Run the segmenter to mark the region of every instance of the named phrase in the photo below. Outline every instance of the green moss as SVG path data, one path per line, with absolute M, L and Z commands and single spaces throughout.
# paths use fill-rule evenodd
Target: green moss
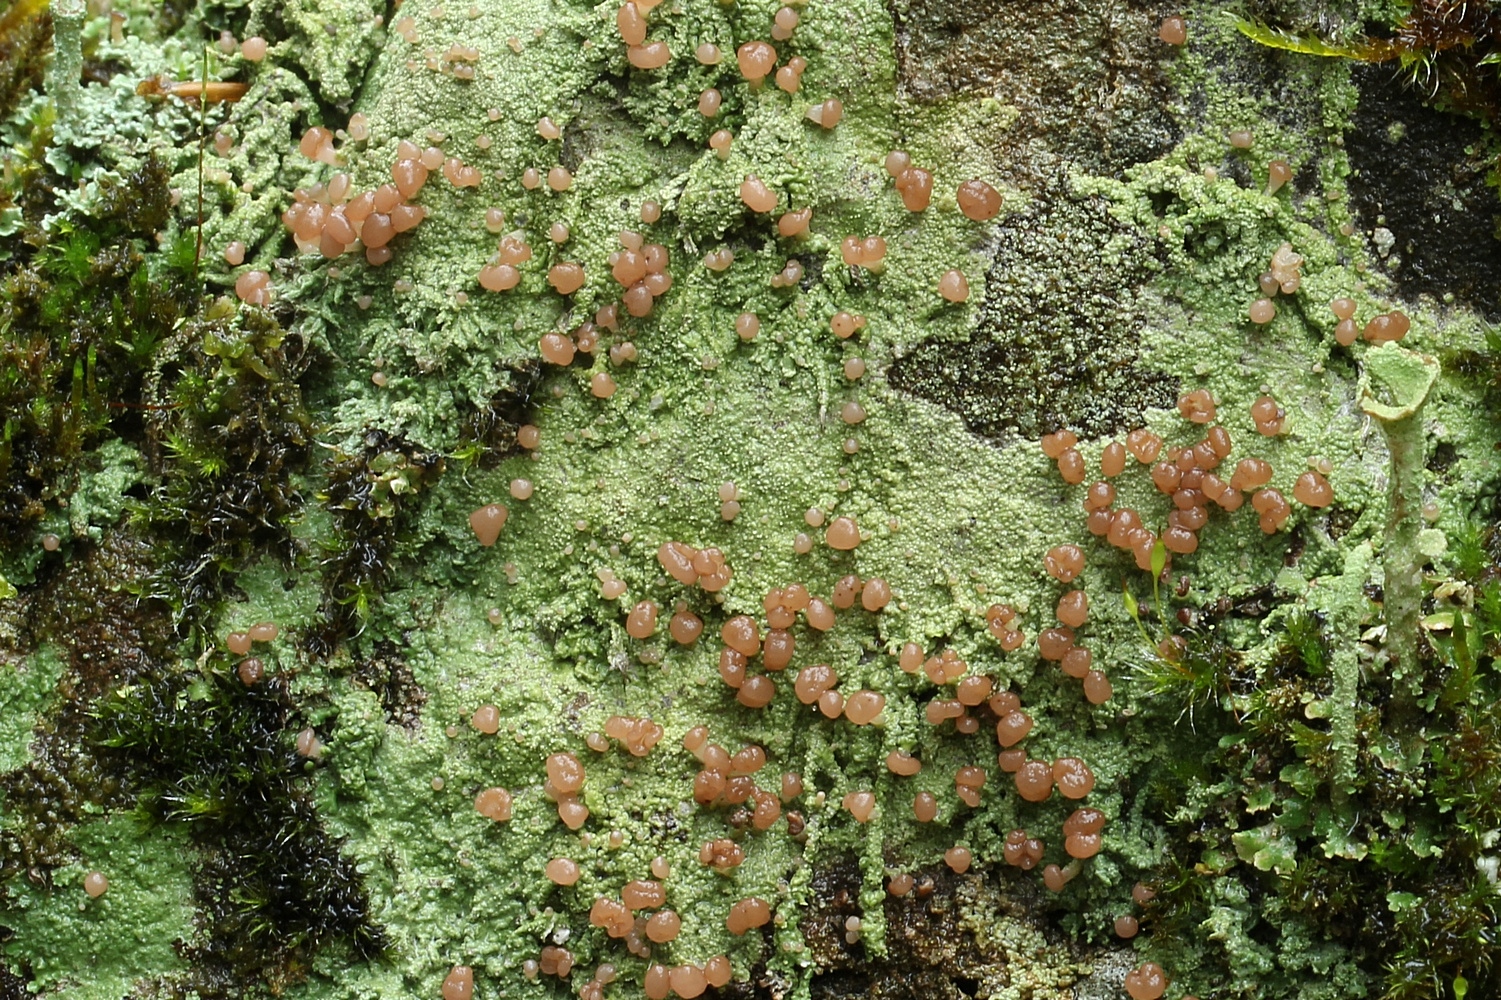
M 1323 57 L 1337 57 L 1375 63 L 1394 63 L 1411 86 L 1422 91 L 1439 107 L 1464 111 L 1491 120 L 1498 109 L 1498 86 L 1494 72 L 1487 69 L 1498 59 L 1498 41 L 1501 37 L 1501 20 L 1490 8 L 1445 0 L 1435 3 L 1399 7 L 1379 19 L 1392 25 L 1391 38 L 1355 34 L 1351 24 L 1348 37 L 1330 44 L 1317 36 L 1236 19 L 1239 31 L 1263 45 Z
M 104 201 L 94 227 L 83 231 L 69 225 L 25 259 L 11 260 L 0 278 L 6 290 L 0 310 L 0 333 L 5 336 L 0 388 L 6 415 L 0 437 L 0 516 L 7 549 L 32 538 L 31 526 L 43 516 L 47 506 L 74 490 L 81 454 L 109 437 L 112 425 L 128 425 L 139 400 L 146 362 L 181 314 L 183 305 L 171 286 L 153 285 L 153 275 L 142 250 L 165 223 L 168 206 L 165 170 L 151 160 Z
M 27 727 L 27 743 L 14 767 L 0 775 L 4 822 L 0 824 L 0 895 L 7 896 L 23 882 L 46 887 L 51 871 L 78 859 L 71 833 L 84 820 L 123 805 L 118 784 L 103 770 L 83 739 L 90 704 L 115 676 L 127 677 L 162 653 L 167 631 L 155 605 L 140 601 L 125 590 L 145 576 L 142 541 L 118 531 L 108 531 L 97 545 L 86 543 L 73 547 L 65 563 L 60 555 L 50 557 L 38 581 L 5 602 L 2 612 L 7 662 L 14 664 L 24 694 L 16 724 Z M 34 697 L 32 711 L 46 705 L 40 718 L 25 710 Z
M 300 478 L 310 458 L 312 419 L 304 406 L 300 382 L 315 361 L 304 339 L 291 337 L 263 312 L 235 318 L 222 302 L 188 323 L 152 357 L 155 376 L 146 408 L 147 442 L 159 479 L 149 505 L 139 506 L 139 522 L 164 540 L 158 571 L 149 593 L 173 606 L 181 628 L 199 626 L 240 570 L 258 552 L 272 552 L 288 565 L 296 558 L 289 523 L 305 506 Z
M 46 0 L 18 0 L 9 4 L 0 15 L 0 69 L 0 117 L 7 117 L 15 108 L 23 94 L 41 83 L 43 57 L 50 39 Z
M 323 561 L 323 626 L 307 642 L 314 656 L 328 657 L 356 624 L 364 625 L 392 573 L 400 532 L 411 527 L 410 497 L 430 487 L 444 472 L 443 456 L 416 448 L 410 443 L 373 430 L 366 434 L 363 450 L 353 456 L 342 456 L 329 463 L 328 484 L 320 500 L 333 521 L 334 535 L 325 541 L 326 555 Z
M 1271 931 L 1306 942 L 1308 956 L 1321 952 L 1359 992 L 1333 995 L 1364 995 L 1380 987 L 1384 996 L 1445 997 L 1457 976 L 1478 985 L 1495 976 L 1479 928 L 1495 907 L 1485 864 L 1473 854 L 1484 840 L 1461 832 L 1492 820 L 1445 776 L 1490 774 L 1488 759 L 1501 746 L 1477 727 L 1469 705 L 1447 710 L 1431 699 L 1419 720 L 1389 695 L 1399 682 L 1387 676 L 1355 685 L 1341 676 L 1373 653 L 1354 637 L 1371 613 L 1360 593 L 1368 578 L 1368 557 L 1357 547 L 1345 574 L 1324 599 L 1331 625 L 1347 637 L 1332 644 L 1311 616 L 1288 617 L 1281 653 L 1236 684 L 1228 702 L 1240 723 L 1201 712 L 1196 719 L 1218 743 L 1206 746 L 1200 766 L 1173 768 L 1175 796 L 1164 803 L 1201 858 L 1199 873 L 1167 877 L 1159 904 L 1166 919 L 1158 934 L 1207 919 L 1225 945 L 1224 971 L 1244 984 L 1276 982 L 1299 974 L 1288 947 L 1259 948 Z M 1217 893 L 1267 893 L 1255 906 L 1215 906 Z M 1427 934 L 1441 934 L 1443 946 L 1427 952 L 1417 943 Z M 1200 974 L 1213 978 L 1218 961 L 1202 955 Z M 1188 785 L 1202 783 L 1212 791 L 1208 798 L 1188 795 Z M 1385 895 L 1387 910 L 1372 912 L 1369 900 Z M 1465 747 L 1465 765 L 1449 758 L 1458 746 Z M 1460 835 L 1439 848 L 1443 828 Z M 1467 696 L 1485 702 L 1490 696 L 1472 688 Z M 1243 864 L 1224 863 L 1225 847 Z M 1199 880 L 1213 874 L 1208 892 Z M 1323 972 L 1312 958 L 1308 971 Z

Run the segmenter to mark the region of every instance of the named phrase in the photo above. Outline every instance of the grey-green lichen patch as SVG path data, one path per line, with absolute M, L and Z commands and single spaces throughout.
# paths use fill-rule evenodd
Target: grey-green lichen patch
M 342 3 L 325 0 L 280 0 L 273 2 L 252 0 L 244 30 L 245 36 L 260 35 L 278 39 L 272 58 L 295 63 L 316 92 L 321 102 L 346 111 L 365 81 L 365 72 L 385 34 L 381 26 L 390 6 L 371 0 L 351 0 Z
M 1004 983 L 988 984 L 991 995 L 1002 1000 L 1023 1000 L 1027 998 L 1066 1000 L 1075 996 L 1074 987 L 1082 974 L 1090 971 L 1089 964 L 1079 961 L 1069 948 L 1024 917 L 992 910 L 998 901 L 985 898 L 985 893 L 973 891 L 960 897 L 964 912 L 959 925 L 975 934 L 977 944 L 982 952 L 1004 954 L 1011 957 Z
M 646 88 L 643 75 L 624 78 L 598 54 L 608 40 L 596 18 L 567 17 L 534 35 L 543 13 L 520 4 L 486 8 L 479 18 L 442 17 L 412 7 L 417 45 L 392 34 L 361 105 L 374 133 L 367 144 L 350 144 L 345 155 L 357 187 L 384 182 L 398 137 L 425 145 L 435 135 L 446 152 L 486 170 L 479 190 L 454 190 L 435 173 L 420 197 L 432 218 L 397 246 L 411 246 L 384 269 L 359 275 L 357 289 L 375 297 L 367 316 L 350 305 L 356 296 L 349 274 L 333 281 L 293 277 L 282 293 L 293 299 L 320 296 L 308 327 L 328 337 L 335 354 L 381 369 L 396 394 L 350 380 L 339 410 L 345 427 L 394 418 L 420 439 L 444 439 L 456 406 L 489 398 L 503 382 L 504 367 L 532 354 L 539 331 L 574 326 L 618 293 L 605 263 L 622 229 L 640 228 L 639 203 L 657 199 L 679 227 L 669 248 L 679 267 L 720 246 L 734 250 L 738 260 L 724 276 L 691 271 L 658 307 L 658 323 L 667 329 L 727 331 L 742 308 L 760 312 L 777 336 L 822 336 L 828 314 L 880 292 L 883 308 L 872 316 L 873 338 L 916 341 L 915 320 L 964 321 L 965 309 L 943 309 L 935 288 L 943 270 L 960 266 L 978 287 L 982 265 L 953 246 L 977 244 L 977 235 L 942 194 L 925 218 L 903 211 L 871 151 L 930 134 L 945 140 L 939 180 L 954 184 L 975 172 L 996 176 L 977 135 L 1005 117 L 997 106 L 954 103 L 936 110 L 897 108 L 889 94 L 889 65 L 854 59 L 852 45 L 882 47 L 882 17 L 868 10 L 838 32 L 821 27 L 816 11 L 809 14 L 794 46 L 817 54 L 797 96 L 767 86 L 740 99 L 726 80 L 730 57 L 694 87 L 720 83 L 732 101 L 717 120 L 682 119 L 677 110 L 693 89 Z M 816 286 L 790 311 L 798 295 L 771 291 L 766 283 L 792 255 L 837 280 L 839 239 L 878 232 L 889 234 L 892 264 L 884 275 L 834 284 L 850 294 L 836 306 Z M 508 229 L 525 234 L 537 255 L 516 291 L 496 295 L 479 290 L 474 279 L 496 243 L 482 226 L 488 206 L 504 210 Z M 813 236 L 788 242 L 765 238 L 734 193 L 746 173 L 758 173 L 784 197 L 777 211 L 813 206 Z M 638 126 L 649 118 L 679 121 L 664 149 L 608 139 L 621 122 L 615 85 L 640 96 L 622 108 Z M 475 81 L 463 81 L 421 67 L 420 53 L 449 44 L 474 44 L 483 51 Z M 803 120 L 802 113 L 816 96 L 852 92 L 848 124 L 829 134 Z M 591 281 L 568 304 L 546 292 L 545 266 L 559 260 L 581 261 Z M 524 167 L 545 171 L 561 161 L 576 175 L 570 192 L 524 191 L 517 182 Z M 737 130 L 730 158 L 722 162 L 701 144 L 711 124 Z M 561 150 L 537 136 L 534 125 L 546 114 L 566 129 Z M 570 241 L 553 250 L 541 235 L 553 220 L 570 226 Z M 733 25 L 710 17 L 694 37 L 726 35 Z M 425 388 L 423 374 L 444 373 L 443 388 Z M 214 244 L 235 234 L 228 228 L 214 230 Z
M 850 511 L 873 530 L 853 559 L 827 554 L 796 558 L 789 542 L 803 524 L 797 498 L 785 496 L 808 455 L 833 451 L 846 428 L 821 429 L 816 410 L 798 417 L 815 393 L 794 381 L 785 395 L 757 401 L 757 409 L 787 415 L 773 432 L 746 436 L 741 393 L 730 369 L 720 372 L 713 413 L 660 406 L 646 440 L 607 449 L 578 436 L 597 404 L 571 391 L 541 413 L 545 441 L 537 459 L 511 458 L 493 473 L 443 480 L 428 511 L 461 550 L 469 545 L 463 514 L 522 474 L 537 488 L 532 500 L 516 504 L 497 552 L 476 551 L 450 572 L 480 588 L 477 600 L 405 596 L 403 605 L 429 608 L 395 630 L 422 638 L 404 656 L 429 696 L 419 736 L 358 737 L 387 777 L 376 781 L 364 764 L 351 767 L 357 786 L 401 808 L 400 836 L 384 821 L 352 836 L 357 852 L 364 837 L 453 845 L 453 824 L 486 826 L 468 809 L 468 798 L 489 783 L 536 788 L 541 755 L 572 747 L 611 713 L 651 714 L 668 729 L 667 746 L 696 721 L 733 749 L 741 739 L 766 744 L 774 768 L 793 768 L 827 796 L 823 808 L 809 811 L 810 842 L 820 853 L 912 839 L 913 860 L 931 860 L 956 839 L 993 858 L 1006 829 L 1029 822 L 1004 795 L 972 817 L 946 811 L 929 838 L 904 813 L 917 788 L 945 794 L 952 768 L 976 760 L 962 749 L 934 742 L 889 655 L 855 665 L 906 638 L 941 636 L 1000 676 L 1028 682 L 1036 667 L 1032 657 L 998 658 L 976 625 L 986 604 L 999 597 L 1030 607 L 1027 628 L 1042 627 L 1052 598 L 1035 598 L 1037 549 L 1027 546 L 1028 505 L 992 487 L 1015 477 L 1002 456 L 964 436 L 952 417 L 892 401 L 873 410 L 862 431 L 881 446 L 845 459 L 862 489 L 839 490 L 837 481 L 807 496 L 833 513 Z M 650 544 L 670 536 L 697 543 L 716 536 L 743 582 L 730 590 L 728 610 L 752 610 L 734 597 L 801 578 L 823 591 L 845 568 L 888 578 L 905 606 L 866 626 L 862 613 L 824 638 L 799 633 L 815 655 L 844 665 L 850 683 L 882 689 L 889 697 L 885 728 L 849 734 L 844 724 L 820 723 L 802 733 L 784 704 L 763 721 L 733 706 L 714 674 L 714 650 L 677 651 L 656 641 L 644 647 L 622 637 L 619 613 L 598 598 L 593 569 L 607 566 L 632 587 L 624 603 L 649 595 L 668 607 L 683 591 L 660 583 Z M 1106 788 L 1130 763 L 1113 758 L 1108 742 L 1068 731 L 1062 719 L 1083 714 L 1078 693 L 1032 680 L 1026 694 L 1039 713 L 1038 753 L 1086 755 Z M 486 746 L 464 723 L 468 714 L 485 702 L 499 705 L 515 735 L 495 741 L 507 753 L 463 764 L 467 745 Z M 522 798 L 511 826 L 493 828 L 500 850 L 537 852 L 516 828 L 529 810 L 536 831 L 551 807 L 532 791 Z M 845 791 L 878 790 L 886 804 L 867 835 L 835 807 Z M 896 783 L 876 763 L 896 745 L 922 752 L 932 774 Z M 492 974 L 502 976 L 536 941 L 537 925 L 523 921 L 515 938 L 495 944 Z M 677 816 L 687 795 L 685 783 L 654 806 L 645 787 L 627 793 L 633 814 Z M 741 487 L 744 511 L 733 525 L 719 523 L 714 491 L 721 475 Z M 711 880 L 688 897 L 731 901 L 735 892 L 780 890 L 741 874 L 733 884 Z M 682 955 L 708 955 L 717 944 L 711 919 L 685 930 Z M 391 915 L 391 928 L 432 927 L 437 901 Z M 617 749 L 607 758 L 584 757 L 606 790 L 616 786 Z M 661 833 L 604 809 L 599 814 L 661 849 Z M 600 869 L 622 882 L 632 871 L 625 855 L 605 849 Z M 1104 601 L 1091 633 L 1130 627 Z M 773 873 L 786 856 L 766 849 L 767 837 L 749 851 Z M 676 864 L 693 870 L 692 849 L 713 827 L 679 843 Z M 681 762 L 656 775 L 692 774 L 683 754 L 660 748 L 655 755 Z M 554 835 L 550 849 L 577 857 L 576 838 Z M 1093 874 L 1120 888 L 1120 875 L 1102 858 Z M 451 742 L 436 734 L 442 725 L 457 725 L 462 736 Z M 359 712 L 365 730 L 380 716 L 369 703 Z M 459 884 L 481 881 L 485 871 L 459 870 Z M 930 472 L 913 479 L 919 453 L 930 457 Z M 504 583 L 503 559 L 516 566 L 516 584 Z M 528 681 L 533 669 L 560 656 L 564 661 Z M 991 531 L 952 521 L 962 511 Z M 1113 812 L 1115 799 L 1104 791 L 1093 800 Z M 499 610 L 499 629 L 483 620 L 491 605 Z M 330 760 L 340 760 L 338 730 L 330 741 Z M 977 578 L 965 575 L 964 565 L 991 567 Z M 867 913 L 874 946 L 881 923 Z M 868 869 L 877 893 L 883 868 Z M 430 789 L 434 777 L 444 779 L 441 796 Z M 931 465 L 957 470 L 936 478 Z M 1048 808 L 1049 825 L 1066 813 Z M 1108 569 L 1095 590 L 1108 592 Z
M 46 220 L 49 226 L 66 217 L 73 226 L 102 210 L 109 188 L 117 186 L 151 154 L 160 157 L 174 171 L 185 168 L 195 148 L 196 115 L 187 114 L 183 100 L 164 96 L 147 100 L 136 89 L 147 81 L 192 81 L 204 78 L 203 51 L 179 39 L 157 37 L 144 17 L 129 22 L 137 29 L 117 42 L 109 36 L 109 18 L 89 17 L 79 26 L 83 37 L 73 40 L 75 45 L 86 44 L 92 57 L 110 64 L 113 70 L 106 83 L 80 87 L 68 108 L 48 111 L 56 116 L 52 142 L 45 151 L 48 164 L 74 182 L 68 188 L 54 192 L 63 210 Z M 50 102 L 48 95 L 36 93 L 6 125 L 7 144 L 23 143 L 22 121 L 35 119 Z M 208 58 L 209 80 L 218 80 L 224 68 L 216 53 Z M 222 111 L 209 112 L 210 124 L 219 121 Z
M 398 804 L 407 823 L 421 823 L 398 837 L 385 821 L 354 835 L 354 845 L 381 830 L 378 842 L 453 844 L 452 825 L 492 829 L 468 809 L 468 799 L 488 782 L 536 788 L 539 760 L 547 752 L 577 747 L 581 734 L 598 728 L 607 713 L 652 713 L 668 730 L 667 746 L 696 720 L 733 749 L 740 738 L 766 744 L 773 766 L 802 772 L 809 785 L 827 793 L 826 805 L 809 811 L 810 842 L 827 852 L 917 835 L 903 800 L 919 787 L 944 793 L 948 768 L 974 760 L 931 744 L 916 705 L 898 697 L 907 682 L 888 657 L 854 667 L 874 639 L 881 646 L 927 634 L 953 637 L 966 618 L 972 632 L 958 647 L 989 663 L 994 656 L 973 623 L 988 600 L 978 592 L 983 580 L 961 580 L 955 540 L 964 562 L 1014 565 L 1023 578 L 1036 553 L 1006 552 L 1005 539 L 991 542 L 966 530 L 947 541 L 944 526 L 955 510 L 970 508 L 976 516 L 996 517 L 986 485 L 1005 479 L 998 458 L 986 459 L 994 473 L 974 469 L 975 446 L 938 414 L 923 420 L 896 404 L 874 410 L 867 430 L 882 440 L 874 482 L 898 482 L 918 453 L 933 448 L 953 448 L 955 468 L 965 468 L 964 482 L 923 479 L 921 492 L 898 490 L 889 502 L 850 491 L 839 499 L 836 482 L 812 497 L 835 512 L 875 510 L 874 535 L 846 565 L 864 575 L 885 574 L 911 612 L 889 613 L 898 630 L 885 644 L 860 615 L 822 640 L 800 633 L 799 642 L 847 667 L 851 682 L 889 692 L 888 722 L 883 732 L 857 733 L 853 743 L 836 750 L 841 724 L 821 723 L 802 737 L 783 706 L 766 723 L 729 704 L 714 674 L 712 648 L 685 653 L 651 642 L 646 648 L 662 665 L 632 661 L 642 648 L 620 635 L 618 612 L 598 598 L 591 570 L 604 565 L 632 584 L 628 601 L 651 595 L 668 607 L 678 591 L 657 581 L 651 546 L 618 541 L 627 530 L 652 540 L 720 535 L 749 594 L 796 578 L 830 586 L 848 557 L 795 557 L 790 537 L 803 524 L 796 504 L 768 505 L 763 498 L 783 495 L 785 478 L 821 447 L 832 453 L 842 429 L 819 432 L 816 414 L 798 419 L 806 389 L 757 404 L 790 417 L 780 432 L 746 437 L 742 409 L 719 406 L 682 415 L 695 429 L 691 437 L 664 405 L 653 422 L 659 440 L 607 450 L 582 442 L 546 440 L 537 461 L 508 460 L 493 475 L 470 474 L 469 498 L 450 505 L 447 479 L 438 488 L 433 525 L 448 525 L 456 546 L 468 546 L 462 515 L 512 476 L 529 476 L 537 491 L 530 501 L 514 504 L 500 552 L 474 552 L 482 597 L 466 602 L 408 597 L 403 603 L 441 609 L 421 614 L 401 632 L 421 636 L 421 647 L 405 652 L 416 678 L 429 691 L 426 720 L 418 738 L 389 733 L 380 741 L 358 736 L 359 745 L 377 748 L 374 765 L 390 776 L 376 781 L 362 764 L 350 766 L 357 787 Z M 732 892 L 760 891 L 784 897 L 763 875 L 753 883 L 746 873 L 757 859 L 769 873 L 786 862 L 769 836 L 751 848 L 752 860 L 733 883 L 713 879 L 685 895 L 696 900 L 735 898 Z M 924 752 L 934 774 L 901 791 L 874 765 L 894 745 Z M 529 810 L 531 830 L 547 829 L 549 807 L 533 790 L 518 803 L 518 816 L 508 827 L 493 827 L 498 847 L 510 853 L 538 851 L 516 830 Z M 1018 821 L 1004 799 L 966 824 L 966 839 L 983 857 L 1000 849 L 997 831 Z M 515 734 L 496 742 L 507 751 L 498 761 L 463 721 L 480 703 L 497 703 Z M 888 801 L 869 834 L 852 827 L 835 806 L 845 792 L 878 789 Z M 570 392 L 544 414 L 544 434 L 560 435 L 576 419 L 598 405 Z M 503 975 L 536 940 L 537 925 L 523 922 L 516 939 L 494 943 L 493 975 Z M 742 488 L 744 511 L 733 525 L 719 523 L 714 496 L 718 476 L 731 478 Z M 717 944 L 713 919 L 689 923 L 681 954 L 707 956 Z M 683 784 L 658 805 L 629 791 L 632 811 L 644 816 L 681 816 Z M 1101 750 L 1062 736 L 1043 752 L 1089 754 L 1106 782 L 1112 766 Z M 610 811 L 599 812 L 647 843 L 662 847 L 661 833 Z M 692 872 L 694 844 L 710 835 L 701 816 L 673 863 Z M 403 910 L 388 925 L 432 927 L 434 910 Z M 932 858 L 947 845 L 961 814 L 933 831 L 941 841 L 915 858 Z M 565 673 L 553 668 L 536 681 L 519 680 L 560 654 L 573 664 Z M 651 763 L 661 755 L 682 762 L 655 773 L 687 779 L 686 756 L 659 748 Z M 619 510 L 662 511 L 660 528 L 641 518 L 619 521 Z M 605 771 L 600 787 L 614 788 L 617 752 L 597 759 Z M 551 834 L 551 849 L 577 857 L 576 838 Z M 892 413 L 902 414 L 910 440 L 891 432 Z M 453 742 L 436 735 L 442 725 L 456 725 L 463 736 Z M 502 558 L 516 565 L 516 584 L 503 583 Z M 503 623 L 498 630 L 483 619 L 492 600 Z M 372 704 L 358 713 L 366 730 L 379 717 Z M 461 883 L 486 878 L 483 869 L 457 872 Z M 631 870 L 623 853 L 603 871 Z M 483 753 L 473 764 L 462 765 L 468 744 Z M 888 509 L 897 515 L 894 534 L 879 518 Z M 330 739 L 330 760 L 339 761 L 339 730 Z M 814 428 L 805 441 L 788 435 L 794 428 Z M 733 448 L 740 458 L 726 469 L 721 457 Z M 445 782 L 441 797 L 431 790 L 434 776 Z M 944 610 L 957 594 L 967 595 L 953 611 Z M 880 921 L 868 916 L 874 945 Z M 1030 674 L 1031 666 L 1014 666 L 1019 678 Z
M 1041 17 L 1024 3 L 1001 2 L 959 7 L 922 0 L 896 0 L 888 5 L 896 24 L 896 55 L 900 93 L 924 104 L 957 95 L 989 95 L 1019 109 L 1019 125 L 988 143 L 1019 185 L 1032 191 L 1047 186 L 1059 172 L 1077 166 L 1095 173 L 1111 174 L 1125 165 L 1161 156 L 1177 139 L 1180 129 L 1169 106 L 1166 47 L 1156 41 L 1149 12 L 1123 3 L 1060 5 Z
M 78 487 L 69 498 L 67 510 L 68 526 L 74 536 L 99 541 L 103 531 L 117 523 L 127 507 L 129 491 L 142 481 L 139 452 L 117 440 L 105 443 L 91 455 L 91 467 L 81 470 Z
M 1348 787 L 1355 776 L 1356 706 L 1359 678 L 1358 638 L 1365 604 L 1364 589 L 1370 580 L 1372 556 L 1371 547 L 1363 543 L 1352 547 L 1346 555 L 1343 572 L 1313 600 L 1328 615 L 1329 629 L 1336 638 L 1330 665 L 1335 677 L 1327 714 L 1331 721 L 1331 749 L 1337 759 L 1335 780 L 1342 787 Z
M 1079 959 L 1079 952 L 1030 905 L 1038 902 L 1018 880 L 974 874 L 957 875 L 942 864 L 914 870 L 914 891 L 875 901 L 855 896 L 856 861 L 850 857 L 816 869 L 808 881 L 813 892 L 801 924 L 807 944 L 806 954 L 822 971 L 815 975 L 810 993 L 815 996 L 855 995 L 885 1000 L 927 997 L 955 1000 L 964 996 L 1069 996 L 1091 967 Z M 886 928 L 884 948 L 871 949 L 867 931 L 878 911 Z

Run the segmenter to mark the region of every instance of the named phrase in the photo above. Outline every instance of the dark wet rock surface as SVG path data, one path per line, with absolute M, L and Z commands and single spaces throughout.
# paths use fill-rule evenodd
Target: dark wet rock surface
M 1382 262 L 1401 296 L 1412 300 L 1425 295 L 1471 307 L 1494 322 L 1501 317 L 1501 201 L 1487 181 L 1494 151 L 1478 121 L 1425 107 L 1418 92 L 1400 82 L 1389 67 L 1373 66 L 1355 72 L 1362 96 L 1346 143 L 1354 172 L 1348 184 L 1362 230 L 1387 229 L 1394 241 Z

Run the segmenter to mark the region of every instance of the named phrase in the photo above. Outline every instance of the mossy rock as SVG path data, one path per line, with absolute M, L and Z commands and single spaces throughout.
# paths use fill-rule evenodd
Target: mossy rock
M 1378 29 L 1480 95 L 1494 27 L 1465 8 L 1447 22 L 1469 42 L 1439 50 L 1428 8 L 1260 6 L 1239 22 L 1211 3 L 1188 7 L 1186 45 L 1159 39 L 1160 11 L 1136 5 L 896 2 L 799 7 L 792 37 L 771 41 L 788 73 L 753 87 L 737 71 L 736 47 L 768 35 L 780 4 L 691 2 L 649 10 L 646 38 L 671 50 L 665 68 L 634 69 L 611 6 L 531 0 L 118 3 L 114 13 L 12 0 L 0 20 L 0 341 L 0 995 L 437 997 L 468 968 L 478 997 L 636 996 L 667 967 L 731 963 L 720 997 L 1114 998 L 1160 963 L 1177 997 L 1459 998 L 1501 994 L 1492 954 L 1501 747 L 1495 658 L 1501 646 L 1493 258 L 1477 179 L 1496 154 L 1485 102 L 1396 91 L 1362 65 Z M 413 149 L 430 163 L 418 223 L 369 256 L 337 224 L 298 244 L 282 213 L 351 217 Z M 592 925 L 594 902 L 659 879 L 682 930 L 670 943 Z M 1402 345 L 1339 344 L 1331 299 L 1353 298 L 1358 326 L 1395 309 L 1411 318 Z M 935 179 L 927 209 L 908 211 L 884 165 L 897 148 Z M 956 191 L 977 178 L 1001 194 L 994 219 L 967 218 Z M 577 794 L 548 786 L 545 761 L 573 753 L 587 775 Z M 774 914 L 763 928 L 731 934 L 729 906 L 755 896 Z M 796 697 L 798 672 L 825 664 L 838 680 L 816 705 Z M 1099 488 L 1101 453 L 1131 433 L 1138 459 Z M 1292 484 L 1314 467 L 1334 488 L 1328 507 L 1296 503 Z M 654 747 L 621 745 L 612 718 L 651 719 Z M 882 259 L 848 264 L 849 237 L 885 239 Z M 1087 594 L 1087 619 L 1059 632 L 1059 599 Z M 638 249 L 657 269 L 633 291 L 617 281 Z M 506 505 L 497 537 L 476 538 L 471 512 Z M 752 745 L 765 767 L 698 775 Z M 513 288 L 481 285 L 504 240 Z M 778 199 L 758 213 L 739 194 L 752 174 Z M 559 887 L 542 874 L 553 858 L 575 860 L 581 878 Z M 479 813 L 477 795 L 508 791 L 509 821 Z M 1105 817 L 1100 843 L 1074 837 L 1087 806 Z M 1039 438 L 1066 429 L 1074 451 L 1055 465 Z M 770 644 L 733 655 L 744 615 Z M 329 130 L 322 162 L 297 148 L 312 127 Z M 1063 542 L 1085 554 L 1078 574 L 1045 555 Z M 1271 480 L 1244 487 L 1248 456 L 1271 463 Z M 806 208 L 807 231 L 782 237 L 779 217 Z M 938 293 L 952 270 L 966 275 L 967 301 Z M 1279 415 L 1258 429 L 1250 406 L 1269 394 Z M 1284 243 L 1303 263 L 1268 280 Z M 717 749 L 683 748 L 697 725 Z

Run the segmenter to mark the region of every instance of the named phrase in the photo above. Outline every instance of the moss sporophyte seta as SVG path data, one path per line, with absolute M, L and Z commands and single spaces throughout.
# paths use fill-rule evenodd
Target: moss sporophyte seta
M 1470 998 L 1501 995 L 1494 955 L 1501 790 L 1501 534 L 1497 534 L 1496 305 L 1482 242 L 1447 282 L 1445 241 L 1475 215 L 1431 200 L 1436 163 L 1455 204 L 1501 211 L 1482 179 L 1495 154 L 1481 95 L 1493 22 L 1452 4 L 1226 11 L 1208 2 L 1168 12 L 1108 1 L 1039 18 L 1027 4 L 481 1 L 8 2 L 0 29 L 0 994 L 53 996 L 514 997 Z M 1360 65 L 1378 50 L 1444 74 L 1445 87 L 1404 91 Z

